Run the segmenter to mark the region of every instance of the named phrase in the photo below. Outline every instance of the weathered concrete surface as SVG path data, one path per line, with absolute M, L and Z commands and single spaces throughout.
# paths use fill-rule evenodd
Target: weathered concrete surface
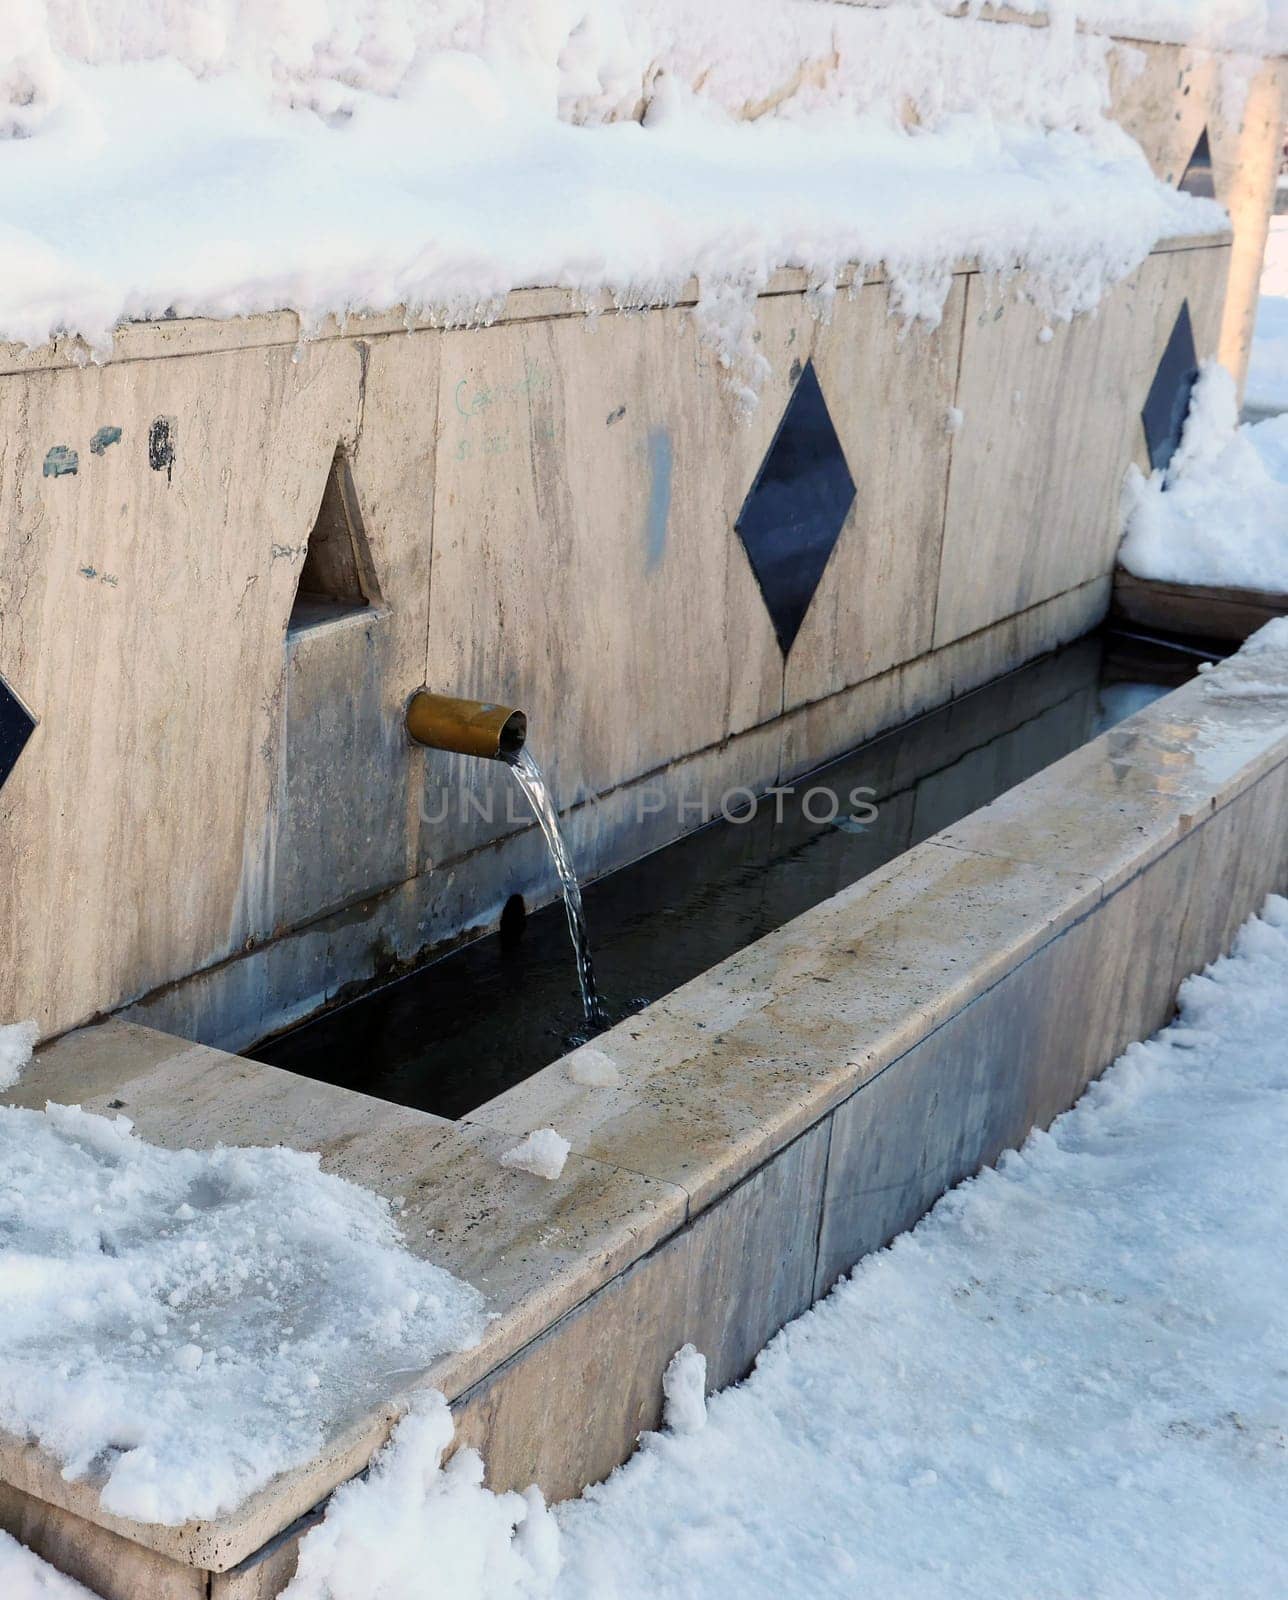
M 772 1155 L 777 1146 L 820 1120 L 880 1065 L 922 1036 L 1093 904 L 1101 889 L 1096 878 L 947 849 L 932 841 L 912 850 L 653 1005 L 597 1042 L 617 1062 L 622 1084 L 610 1090 L 580 1086 L 556 1063 L 471 1114 L 468 1120 L 514 1133 L 553 1124 L 585 1154 L 684 1188 L 697 1212 Z
M 965 315 L 976 275 L 955 277 L 938 327 L 932 332 L 904 328 L 889 312 L 884 291 L 875 285 L 852 297 L 840 297 L 827 323 L 816 330 L 812 355 L 857 492 L 845 530 L 829 562 L 785 667 L 784 705 L 789 709 L 818 701 L 924 655 L 932 648 L 952 436 L 948 413 L 955 402 Z
M 146 1546 L 0 1481 L 0 1527 L 62 1572 L 82 1583 L 102 1600 L 209 1600 L 209 1573 L 156 1552 Z
M 953 445 L 934 637 L 939 646 L 1111 571 L 1119 540 L 1118 500 L 1128 464 L 1148 466 L 1140 411 L 1183 302 L 1187 302 L 1198 350 L 1214 352 L 1220 328 L 1228 250 L 1210 249 L 1157 252 L 1089 318 L 1053 324 L 1034 306 L 1002 300 L 982 277 L 970 280 L 957 401 L 964 418 Z

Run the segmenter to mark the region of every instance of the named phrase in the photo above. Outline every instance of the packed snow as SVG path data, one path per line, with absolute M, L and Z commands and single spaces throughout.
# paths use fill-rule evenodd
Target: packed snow
M 1245 404 L 1250 410 L 1273 413 L 1288 411 L 1288 213 L 1272 217 L 1267 243 L 1245 392 Z
M 333 1426 L 391 1398 L 392 1374 L 423 1368 L 440 1353 L 476 1343 L 484 1322 L 481 1298 L 472 1288 L 403 1249 L 388 1202 L 320 1169 L 318 1157 L 285 1149 L 164 1150 L 141 1141 L 128 1122 L 51 1104 L 42 1112 L 0 1106 L 0 1428 L 36 1440 L 63 1462 L 68 1478 L 94 1474 L 107 1510 L 144 1521 L 171 1524 L 226 1513 L 278 1473 L 313 1459 Z
M 15 1085 L 23 1069 L 29 1064 L 38 1034 L 37 1026 L 33 1021 L 0 1026 L 0 1094 Z
M 438 1397 L 421 1399 L 365 1480 L 346 1486 L 302 1545 L 300 1570 L 285 1600 L 548 1600 L 781 1600 L 785 1594 L 915 1600 L 1040 1593 L 1048 1600 L 1207 1600 L 1215 1594 L 1277 1600 L 1288 1590 L 1288 1394 L 1281 1348 L 1288 1284 L 1282 1229 L 1288 1192 L 1288 899 L 1273 896 L 1239 933 L 1231 954 L 1182 984 L 1177 1019 L 1147 1043 L 1132 1045 L 1067 1115 L 943 1198 L 915 1229 L 875 1255 L 769 1344 L 748 1381 L 703 1402 L 704 1358 L 687 1345 L 666 1370 L 666 1427 L 605 1483 L 547 1514 L 538 1494 L 496 1496 L 482 1487 L 478 1455 L 463 1449 L 442 1466 L 452 1423 Z M 1264 630 L 1252 650 L 1283 647 L 1287 622 Z
M 1288 413 L 1253 424 L 1238 424 L 1235 384 L 1229 373 L 1216 363 L 1206 363 L 1194 388 L 1180 446 L 1168 467 L 1145 476 L 1132 467 L 1123 491 L 1124 535 L 1119 560 L 1128 571 L 1143 578 L 1211 586 L 1245 588 L 1288 594 Z
M 349 1482 L 332 1497 L 325 1519 L 302 1540 L 298 1569 L 281 1600 L 407 1600 L 520 1600 L 550 1592 L 559 1567 L 558 1531 L 538 1492 L 494 1494 L 483 1487 L 483 1463 L 474 1449 L 459 1449 L 443 1467 L 442 1458 L 453 1439 L 453 1420 L 442 1395 L 420 1395 L 365 1478 Z
M 682 1346 L 668 1364 L 662 1379 L 664 1400 L 663 1411 L 663 1426 L 674 1434 L 688 1434 L 700 1431 L 706 1425 L 706 1358 L 691 1343 Z
M 5 1600 L 94 1600 L 91 1592 L 42 1561 L 0 1529 L 0 1595 Z
M 503 1153 L 500 1158 L 501 1164 L 552 1181 L 561 1175 L 571 1148 L 570 1142 L 559 1134 L 554 1128 L 546 1127 L 531 1132 L 516 1146 Z
M 780 265 L 804 265 L 825 297 L 846 264 L 887 265 L 897 312 L 935 321 L 956 260 L 976 257 L 987 270 L 1028 269 L 1027 289 L 1057 317 L 1088 309 L 1162 237 L 1224 227 L 1222 208 L 1156 181 L 1140 148 L 1106 118 L 1109 41 L 1085 34 L 950 18 L 915 0 L 882 8 L 782 0 L 523 0 L 387 0 L 377 8 L 355 0 L 97 1 L 10 0 L 0 52 L 0 337 L 37 346 L 62 329 L 104 351 L 120 319 L 296 308 L 309 330 L 327 314 L 399 307 L 441 320 L 485 320 L 511 288 L 535 284 L 614 294 L 622 304 L 669 300 L 696 273 L 701 327 L 747 393 L 761 373 L 751 336 L 750 300 Z

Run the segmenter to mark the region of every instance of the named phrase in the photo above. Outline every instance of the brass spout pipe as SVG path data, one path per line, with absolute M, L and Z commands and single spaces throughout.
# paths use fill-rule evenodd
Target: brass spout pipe
M 408 734 L 414 742 L 434 748 L 491 759 L 511 760 L 523 750 L 526 738 L 526 717 L 522 712 L 494 704 L 440 695 L 423 688 L 416 691 L 408 702 L 405 719 Z

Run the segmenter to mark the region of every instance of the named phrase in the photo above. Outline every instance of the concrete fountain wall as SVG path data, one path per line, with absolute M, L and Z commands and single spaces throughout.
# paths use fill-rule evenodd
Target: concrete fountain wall
M 293 317 L 127 328 L 107 364 L 78 366 L 64 352 L 7 355 L 0 381 L 0 520 L 4 581 L 0 671 L 40 721 L 0 801 L 0 886 L 11 953 L 0 971 L 0 1015 L 36 1015 L 46 1036 L 118 1007 L 194 1038 L 235 1048 L 398 961 L 495 916 L 507 894 L 549 895 L 549 871 L 534 833 L 442 803 L 493 780 L 466 763 L 409 753 L 400 724 L 405 697 L 419 683 L 522 705 L 561 805 L 601 799 L 572 813 L 572 844 L 583 873 L 600 873 L 678 830 L 672 803 L 641 829 L 630 787 L 646 778 L 674 801 L 797 773 L 879 729 L 1084 631 L 1105 612 L 1116 538 L 1115 499 L 1127 460 L 1144 456 L 1138 412 L 1183 300 L 1203 352 L 1217 347 L 1229 253 L 1225 242 L 1162 246 L 1099 312 L 1039 342 L 1040 314 L 1002 299 L 969 268 L 957 272 L 939 329 L 901 339 L 880 282 L 863 283 L 818 321 L 799 277 L 787 274 L 757 304 L 758 339 L 772 369 L 755 413 L 741 417 L 684 307 L 587 319 L 557 293 L 514 294 L 500 323 L 480 330 L 405 332 L 395 318 L 298 345 Z M 733 526 L 804 362 L 812 359 L 858 492 L 847 524 L 787 662 Z M 295 590 L 338 449 L 347 457 L 376 603 L 288 635 Z

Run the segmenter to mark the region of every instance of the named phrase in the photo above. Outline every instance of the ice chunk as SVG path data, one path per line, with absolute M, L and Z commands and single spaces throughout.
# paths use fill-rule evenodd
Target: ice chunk
M 524 1171 L 548 1180 L 555 1180 L 560 1176 L 571 1148 L 569 1141 L 560 1136 L 555 1129 L 548 1127 L 532 1131 L 516 1146 L 505 1152 L 500 1158 L 502 1165 Z
M 605 1052 L 593 1046 L 586 1045 L 576 1050 L 567 1058 L 567 1076 L 574 1082 L 584 1086 L 599 1087 L 618 1087 L 621 1082 L 620 1072 L 612 1058 Z

